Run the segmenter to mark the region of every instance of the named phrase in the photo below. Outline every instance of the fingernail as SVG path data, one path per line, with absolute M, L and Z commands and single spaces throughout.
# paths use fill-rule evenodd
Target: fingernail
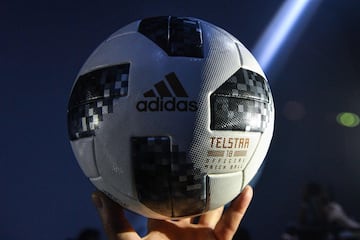
M 93 193 L 92 196 L 92 200 L 94 204 L 97 209 L 101 209 L 103 206 L 103 204 L 101 198 L 95 193 Z

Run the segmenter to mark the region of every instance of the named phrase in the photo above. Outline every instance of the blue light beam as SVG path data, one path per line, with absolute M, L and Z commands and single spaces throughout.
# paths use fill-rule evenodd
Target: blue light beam
M 265 72 L 268 71 L 271 64 L 278 53 L 285 43 L 289 41 L 290 34 L 296 29 L 296 34 L 292 34 L 294 38 L 295 36 L 299 36 L 299 34 L 310 18 L 315 10 L 322 0 L 286 0 L 278 11 L 273 19 L 259 39 L 254 48 L 253 53 L 256 58 Z

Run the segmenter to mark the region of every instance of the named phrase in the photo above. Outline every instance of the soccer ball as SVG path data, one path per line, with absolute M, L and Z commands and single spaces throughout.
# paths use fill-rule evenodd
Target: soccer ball
M 234 37 L 226 31 L 203 20 L 187 17 L 171 17 L 165 16 L 138 20 L 118 30 L 103 42 L 91 55 L 83 65 L 73 86 L 68 106 L 68 131 L 72 149 L 83 172 L 96 187 L 124 207 L 149 218 L 164 219 L 175 219 L 201 214 L 226 204 L 236 197 L 254 176 L 264 160 L 272 138 L 274 122 L 274 108 L 272 96 L 267 80 L 260 66 L 250 52 Z

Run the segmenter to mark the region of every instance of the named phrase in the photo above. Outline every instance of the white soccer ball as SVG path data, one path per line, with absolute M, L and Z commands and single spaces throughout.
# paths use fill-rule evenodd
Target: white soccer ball
M 197 215 L 224 205 L 236 197 L 254 176 L 261 165 L 268 150 L 273 133 L 274 119 L 274 105 L 268 82 L 261 68 L 251 53 L 234 37 L 224 30 L 205 21 L 188 17 L 154 17 L 133 22 L 114 33 L 95 50 L 82 67 L 74 84 L 68 106 L 68 127 L 71 144 L 77 160 L 84 173 L 96 187 L 124 207 L 150 218 L 165 219 L 173 219 Z

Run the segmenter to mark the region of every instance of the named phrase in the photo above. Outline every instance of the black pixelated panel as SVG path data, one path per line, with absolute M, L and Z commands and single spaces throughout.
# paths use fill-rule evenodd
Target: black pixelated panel
M 134 167 L 135 180 L 139 201 L 149 208 L 158 213 L 170 217 L 177 217 L 191 215 L 201 213 L 205 208 L 206 203 L 205 194 L 206 189 L 204 182 L 205 176 L 198 170 L 193 170 L 193 164 L 186 161 L 186 156 L 185 152 L 179 152 L 177 146 L 171 146 L 170 137 L 134 137 L 131 139 L 132 145 L 132 156 Z
M 139 201 L 154 211 L 170 217 L 172 212 L 169 176 L 171 169 L 171 164 L 170 139 L 167 137 L 133 137 L 131 140 L 133 165 L 136 187 L 138 195 Z
M 260 75 L 252 71 L 245 69 L 241 68 L 236 72 L 213 93 L 214 95 L 218 95 L 232 97 L 243 98 L 248 99 L 252 99 L 263 102 L 269 102 L 269 96 L 270 90 L 267 81 Z
M 202 32 L 198 21 L 192 20 L 185 18 L 180 18 L 172 17 L 170 25 L 170 41 L 169 41 L 171 56 L 185 56 L 192 57 L 203 58 L 202 39 Z
M 138 28 L 138 31 L 154 42 L 161 48 L 168 53 L 169 31 L 168 33 L 170 17 L 166 16 L 162 16 L 160 17 L 148 18 L 141 21 Z
M 171 180 L 171 190 L 173 209 L 173 217 L 179 217 L 193 215 L 201 213 L 205 210 L 206 206 L 206 189 L 205 174 L 200 171 L 199 169 L 195 169 L 192 163 L 189 163 L 186 159 L 186 154 L 183 152 L 179 152 L 173 148 L 172 157 Z
M 225 97 L 223 96 L 211 96 L 211 130 L 236 130 L 256 132 L 263 132 L 266 128 L 268 124 L 271 111 L 270 104 L 246 99 Z
M 269 123 L 271 114 L 273 110 L 270 101 L 269 103 L 270 90 L 267 82 L 263 77 L 252 71 L 244 69 L 240 69 L 233 75 L 212 94 L 210 99 L 211 105 L 211 121 L 210 128 L 213 130 L 236 130 L 256 132 L 263 132 Z
M 157 44 L 161 48 L 170 56 L 182 56 L 199 58 L 203 58 L 203 48 L 202 33 L 200 23 L 196 20 L 191 19 L 187 18 L 175 17 L 164 16 L 160 17 L 148 18 L 141 21 L 139 25 L 138 31 Z
M 120 97 L 127 96 L 128 92 L 128 86 L 129 64 L 123 64 L 121 65 L 113 66 L 106 68 L 99 69 L 81 76 L 78 78 L 72 91 L 68 106 L 68 131 L 70 140 L 74 140 L 95 135 L 95 129 L 99 128 L 100 124 L 103 120 L 104 115 L 113 112 L 113 100 Z

